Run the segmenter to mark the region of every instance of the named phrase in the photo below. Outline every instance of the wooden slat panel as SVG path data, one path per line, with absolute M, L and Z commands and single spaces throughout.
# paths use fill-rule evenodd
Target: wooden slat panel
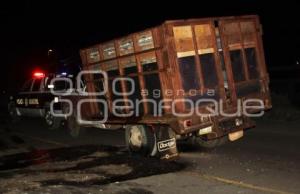
M 243 41 L 244 45 L 255 44 L 256 39 L 255 34 L 256 36 L 256 30 L 255 25 L 253 21 L 245 21 L 240 23 L 241 27 L 242 37 L 243 35 Z
M 223 32 L 227 39 L 227 43 L 230 48 L 231 46 L 232 45 L 236 45 L 241 44 L 241 40 L 239 27 L 239 23 L 237 21 L 235 22 L 229 22 L 224 24 L 223 28 Z
M 116 56 L 116 51 L 115 47 L 114 42 L 110 42 L 108 43 L 107 43 L 102 46 L 103 54 L 104 59 L 108 59 L 115 58 Z
M 117 46 L 117 48 L 119 51 L 120 56 L 122 56 L 134 53 L 133 39 L 130 37 L 127 37 L 123 38 L 117 41 L 118 48 Z
M 151 31 L 146 31 L 144 32 L 138 33 L 136 36 L 136 47 L 138 51 L 142 51 L 147 50 L 154 48 L 154 41 L 153 36 Z
M 181 52 L 194 51 L 193 39 L 192 30 L 191 26 L 177 26 L 173 28 L 174 35 L 175 41 L 176 50 L 177 52 Z
M 212 42 L 212 38 L 213 34 L 211 30 L 210 24 L 203 24 L 199 25 L 195 25 L 194 30 L 195 28 L 195 34 L 197 43 L 198 51 L 199 54 L 213 53 L 214 51 L 214 42 Z

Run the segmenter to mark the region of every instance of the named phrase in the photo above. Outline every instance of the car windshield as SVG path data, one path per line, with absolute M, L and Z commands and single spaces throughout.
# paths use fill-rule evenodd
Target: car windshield
M 58 91 L 64 91 L 69 89 L 70 87 L 70 83 L 66 81 L 60 80 L 56 80 L 58 81 L 55 81 L 54 85 L 54 89 Z

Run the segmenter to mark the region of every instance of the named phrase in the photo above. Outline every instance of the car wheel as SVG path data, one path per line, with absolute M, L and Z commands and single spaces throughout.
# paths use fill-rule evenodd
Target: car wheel
M 9 103 L 8 108 L 9 115 L 10 117 L 10 121 L 13 123 L 18 123 L 20 121 L 20 117 L 17 112 L 16 106 L 14 102 L 10 102 L 12 103 Z
M 52 129 L 51 130 L 60 128 L 61 123 L 61 119 L 53 116 L 50 110 L 51 109 L 46 109 L 45 112 L 45 122 L 48 127 L 48 129 Z

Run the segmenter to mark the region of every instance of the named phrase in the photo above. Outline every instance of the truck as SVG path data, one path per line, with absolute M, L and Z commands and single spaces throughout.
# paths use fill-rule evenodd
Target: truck
M 208 147 L 218 146 L 225 140 L 233 141 L 242 137 L 245 130 L 254 127 L 255 123 L 252 117 L 262 116 L 264 112 L 272 107 L 269 88 L 269 77 L 265 62 L 262 38 L 262 29 L 258 15 L 247 15 L 245 16 L 232 16 L 176 20 L 166 21 L 160 25 L 137 32 L 80 50 L 83 67 L 77 77 L 77 81 L 83 81 L 86 87 L 73 90 L 72 94 L 63 96 L 68 102 L 64 109 L 65 116 L 70 130 L 76 137 L 84 127 L 97 127 L 112 130 L 120 128 L 125 130 L 125 142 L 130 152 L 151 156 L 156 156 L 162 159 L 178 158 L 177 141 L 186 140 L 201 146 Z

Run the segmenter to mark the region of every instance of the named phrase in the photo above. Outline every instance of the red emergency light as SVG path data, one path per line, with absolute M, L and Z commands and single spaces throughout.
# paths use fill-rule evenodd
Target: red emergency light
M 38 78 L 44 78 L 45 76 L 45 74 L 43 72 L 37 71 L 33 73 L 33 77 Z

